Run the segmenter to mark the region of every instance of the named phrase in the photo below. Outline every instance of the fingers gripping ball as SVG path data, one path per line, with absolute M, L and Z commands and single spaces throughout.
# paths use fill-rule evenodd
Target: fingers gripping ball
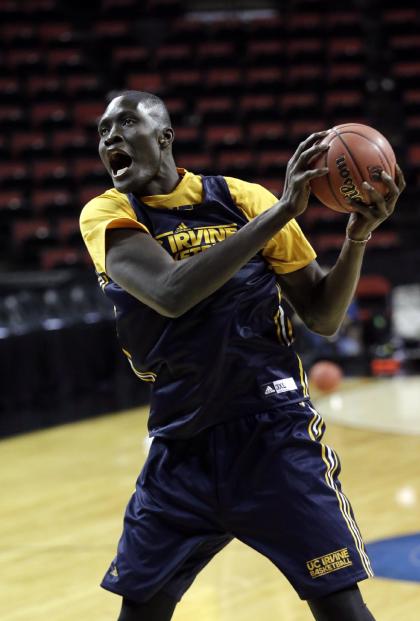
M 309 371 L 309 380 L 313 387 L 324 393 L 332 392 L 340 386 L 343 374 L 341 368 L 335 363 L 328 361 L 323 361 L 321 360 L 314 364 Z
M 325 205 L 335 211 L 346 212 L 353 210 L 346 202 L 346 197 L 369 204 L 369 196 L 362 186 L 363 181 L 367 181 L 384 196 L 388 193 L 388 187 L 381 181 L 380 175 L 383 170 L 395 179 L 396 159 L 392 147 L 383 135 L 373 128 L 362 124 L 349 123 L 333 127 L 322 142 L 331 145 L 329 149 L 320 155 L 310 164 L 314 167 L 329 167 L 329 173 L 322 177 L 316 178 L 311 181 L 311 188 L 316 197 Z

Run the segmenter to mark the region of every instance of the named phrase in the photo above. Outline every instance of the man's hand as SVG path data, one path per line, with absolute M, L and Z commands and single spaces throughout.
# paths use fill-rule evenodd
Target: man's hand
M 330 132 L 328 130 L 313 134 L 300 144 L 288 163 L 286 171 L 285 184 L 283 194 L 281 201 L 292 218 L 299 216 L 306 210 L 310 193 L 310 181 L 315 178 L 323 176 L 328 173 L 328 168 L 308 168 L 312 159 L 329 149 L 328 145 L 318 143 Z
M 382 170 L 381 179 L 388 187 L 389 191 L 385 198 L 367 182 L 363 182 L 363 187 L 369 195 L 370 201 L 370 205 L 364 205 L 354 200 L 347 201 L 353 210 L 347 226 L 347 235 L 352 239 L 360 241 L 368 238 L 371 232 L 375 229 L 392 214 L 399 196 L 406 186 L 403 174 L 397 164 L 396 169 L 396 182 L 386 173 Z

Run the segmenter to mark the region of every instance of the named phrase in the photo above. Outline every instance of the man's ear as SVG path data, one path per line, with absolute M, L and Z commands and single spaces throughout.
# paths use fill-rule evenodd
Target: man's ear
M 168 127 L 163 130 L 161 135 L 159 138 L 158 142 L 162 149 L 167 147 L 173 142 L 174 138 L 174 132 L 172 128 Z

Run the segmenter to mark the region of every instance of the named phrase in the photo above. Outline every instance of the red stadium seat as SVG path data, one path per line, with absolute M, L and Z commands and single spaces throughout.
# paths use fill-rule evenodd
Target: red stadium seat
M 241 142 L 242 138 L 242 130 L 240 126 L 236 125 L 222 125 L 218 126 L 210 126 L 205 128 L 205 132 L 206 140 L 209 145 L 232 145 Z
M 67 73 L 77 71 L 79 72 L 85 70 L 85 62 L 79 48 L 73 47 L 75 48 L 62 48 L 50 49 L 47 53 L 47 60 L 49 68 L 51 71 Z
M 257 159 L 259 168 L 267 169 L 268 168 L 277 168 L 282 169 L 286 166 L 292 154 L 292 152 L 288 149 L 279 149 L 275 150 L 264 150 L 263 152 L 259 153 Z
M 3 62 L 5 66 L 14 72 L 18 73 L 29 72 L 45 72 L 46 66 L 44 56 L 42 52 L 35 49 L 14 49 L 5 53 Z
M 40 24 L 37 28 L 38 37 L 41 43 L 51 45 L 52 42 L 62 44 L 67 44 L 72 43 L 75 38 L 75 31 L 71 24 L 66 22 L 46 22 Z
M 392 73 L 394 77 L 399 84 L 402 89 L 407 88 L 414 88 L 418 87 L 420 78 L 420 60 L 408 60 L 410 61 L 396 62 L 391 65 L 392 69 Z
M 45 126 L 65 126 L 70 124 L 70 118 L 69 111 L 65 103 L 53 102 L 40 102 L 32 104 L 30 115 L 32 123 L 34 127 Z
M 361 27 L 361 21 L 362 17 L 360 12 L 356 9 L 350 10 L 327 11 L 324 21 L 327 29 L 333 33 L 339 31 L 344 31 L 349 32 L 357 30 Z
M 207 72 L 205 82 L 208 88 L 223 88 L 234 89 L 237 87 L 242 86 L 242 77 L 241 72 L 239 69 L 232 67 L 227 68 L 211 69 Z
M 86 156 L 84 157 L 77 157 L 73 163 L 72 168 L 73 177 L 79 181 L 101 179 L 107 178 L 107 173 L 99 157 L 90 157 Z
M 286 113 L 292 113 L 292 115 L 296 115 L 298 113 L 304 112 L 304 113 L 316 111 L 319 106 L 319 100 L 317 94 L 313 92 L 293 92 L 284 94 L 280 98 L 282 110 Z
M 45 182 L 54 182 L 52 181 L 61 182 L 69 178 L 69 173 L 66 160 L 54 159 L 43 161 L 34 161 L 32 165 L 32 176 L 34 181 L 38 184 L 42 184 Z
M 233 119 L 235 117 L 236 109 L 235 102 L 233 98 L 226 96 L 215 96 L 210 98 L 209 96 L 198 98 L 196 106 L 196 111 L 199 116 L 207 122 L 216 121 L 222 121 L 226 122 Z
M 100 185 L 96 184 L 92 185 L 88 185 L 84 184 L 79 190 L 77 202 L 78 202 L 78 209 L 82 208 L 92 199 L 104 193 L 105 190 L 111 186 L 111 180 L 108 185 L 103 183 Z
M 233 151 L 227 150 L 229 151 L 223 151 L 218 155 L 217 160 L 217 165 L 219 169 L 223 171 L 227 169 L 243 170 L 243 169 L 252 167 L 254 163 L 254 156 L 253 152 L 249 150 L 245 150 Z
M 244 116 L 248 119 L 257 119 L 262 121 L 278 117 L 279 113 L 279 108 L 276 97 L 273 95 L 268 95 L 255 93 L 251 95 L 245 95 L 238 101 L 239 109 Z
M 77 97 L 81 95 L 86 95 L 97 94 L 99 91 L 99 80 L 97 76 L 93 74 L 87 74 L 83 73 L 81 74 L 77 74 L 66 76 L 64 79 L 64 92 L 72 97 Z
M 295 143 L 297 148 L 297 143 L 306 138 L 311 134 L 317 131 L 322 131 L 327 129 L 326 125 L 324 120 L 320 118 L 313 118 L 315 119 L 296 120 L 291 122 L 289 126 L 289 134 Z
M 34 25 L 28 22 L 23 22 L 15 23 L 7 22 L 1 30 L 1 34 L 3 41 L 7 44 L 7 48 L 11 47 L 15 48 L 20 47 L 23 42 L 27 48 L 28 47 L 36 42 L 35 31 Z
M 156 55 L 156 59 L 158 67 L 161 68 L 178 67 L 182 68 L 189 65 L 192 54 L 192 47 L 188 44 L 178 44 L 169 44 L 163 45 L 157 49 Z
M 356 289 L 356 297 L 358 298 L 387 296 L 391 291 L 392 287 L 390 281 L 385 276 L 377 274 L 372 274 L 370 275 L 362 275 Z
M 19 184 L 20 185 L 25 182 L 28 178 L 28 170 L 26 165 L 21 162 L 13 162 L 9 161 L 7 162 L 0 162 L 0 184 L 6 187 L 10 186 L 13 182 L 13 185 Z
M 60 248 L 47 248 L 40 251 L 40 262 L 42 270 L 48 270 L 62 268 L 80 268 L 88 266 L 92 268 L 92 262 L 85 248 L 62 247 Z
M 147 48 L 137 45 L 121 45 L 113 48 L 112 53 L 113 64 L 117 67 L 124 69 L 130 68 L 138 70 L 147 66 L 147 62 L 149 59 L 149 52 Z
M 51 142 L 53 151 L 59 155 L 65 154 L 76 153 L 80 152 L 89 148 L 90 144 L 85 132 L 81 129 L 66 129 L 64 130 L 57 130 L 53 133 Z
M 213 158 L 207 153 L 201 152 L 203 153 L 198 153 L 184 154 L 179 158 L 178 165 L 194 172 L 204 172 L 211 171 L 213 167 Z
M 16 244 L 21 244 L 29 238 L 33 238 L 44 239 L 50 236 L 51 231 L 51 227 L 48 220 L 44 218 L 35 218 L 30 220 L 19 220 L 14 222 L 12 228 L 13 239 Z
M 158 94 L 162 91 L 163 83 L 161 75 L 156 73 L 137 73 L 127 76 L 127 84 L 129 89 L 146 91 Z
M 0 91 L 2 95 L 3 102 L 10 99 L 13 103 L 18 99 L 20 91 L 20 84 L 17 78 L 11 77 L 0 77 Z
M 416 57 L 418 58 L 420 50 L 420 35 L 416 34 L 405 34 L 393 36 L 389 39 L 389 43 L 392 50 L 393 50 L 394 56 L 396 56 L 400 59 L 404 58 L 408 60 L 411 58 Z
M 40 131 L 30 131 L 32 132 L 15 133 L 12 135 L 11 142 L 11 149 L 13 157 L 19 157 L 26 154 L 39 154 L 47 151 L 47 141 L 44 132 Z
M 233 42 L 227 41 L 207 41 L 198 45 L 196 49 L 196 56 L 199 63 L 207 67 L 212 65 L 231 64 L 236 62 L 235 52 L 235 46 Z
M 286 73 L 286 79 L 289 87 L 294 88 L 301 86 L 307 89 L 312 85 L 320 85 L 323 80 L 325 72 L 325 66 L 319 63 L 305 63 L 303 64 L 298 64 L 290 67 Z
M 201 71 L 193 69 L 185 69 L 181 70 L 177 69 L 178 70 L 172 70 L 168 72 L 167 77 L 168 83 L 174 88 L 180 89 L 181 91 L 186 88 L 190 88 L 197 89 L 197 93 L 202 87 L 202 75 Z
M 115 9 L 118 11 L 134 8 L 138 0 L 103 0 L 102 5 L 102 10 L 106 13 Z
M 174 117 L 178 118 L 184 114 L 186 110 L 186 102 L 184 98 L 180 97 L 165 97 L 165 104 L 171 117 Z
M 252 39 L 248 41 L 246 53 L 247 63 L 253 65 L 268 64 L 273 65 L 281 62 L 284 57 L 285 51 L 285 44 L 277 38 L 272 40 L 263 39 L 253 40 Z
M 321 12 L 314 12 L 294 11 L 290 16 L 287 22 L 287 29 L 296 34 L 303 35 L 308 34 L 313 36 L 314 33 L 321 33 L 324 25 L 324 16 L 319 13 Z
M 65 217 L 59 219 L 56 228 L 57 235 L 60 242 L 66 242 L 71 241 L 72 238 L 76 237 L 80 240 L 81 236 L 78 217 Z
M 13 211 L 18 211 L 24 206 L 25 202 L 24 193 L 19 190 L 4 190 L 2 189 L 0 193 L 0 211 L 5 209 Z
M 30 2 L 20 3 L 20 7 L 23 12 L 29 14 L 34 14 L 38 17 L 45 17 L 42 15 L 43 13 L 48 14 L 54 13 L 56 6 L 56 0 L 30 0 Z
M 21 108 L 15 104 L 9 104 L 0 104 L 0 126 L 5 130 L 15 130 L 26 127 L 27 123 L 27 118 L 26 118 L 22 108 Z
M 411 144 L 407 150 L 407 162 L 412 168 L 420 169 L 420 144 Z M 415 117 L 417 118 L 420 127 L 420 116 Z
M 198 148 L 200 144 L 201 133 L 200 128 L 195 125 L 179 125 L 175 131 L 175 150 L 179 153 L 180 150 L 189 152 L 193 149 Z
M 292 38 L 289 42 L 287 48 L 287 54 L 289 58 L 295 61 L 299 59 L 305 59 L 313 61 L 322 59 L 324 43 L 321 37 L 311 37 L 313 38 L 305 37 L 303 38 Z
M 171 35 L 172 39 L 181 42 L 188 42 L 190 43 L 201 42 L 203 38 L 203 22 L 196 20 L 191 16 L 187 16 L 179 19 L 175 19 L 172 23 L 171 30 Z
M 341 37 L 334 37 L 328 41 L 327 52 L 330 57 L 334 59 L 354 58 L 364 58 L 365 51 L 363 39 L 355 36 L 347 37 L 339 36 Z
M 39 190 L 36 189 L 32 191 L 31 198 L 31 205 L 37 213 L 45 213 L 50 210 L 55 216 L 57 213 L 72 207 L 72 201 L 74 201 L 73 195 L 68 191 L 61 189 L 45 189 Z
M 247 29 L 251 37 L 257 36 L 261 38 L 271 39 L 280 38 L 284 30 L 285 22 L 284 18 L 279 14 L 275 15 L 257 17 L 249 22 Z
M 26 93 L 34 100 L 36 100 L 43 96 L 49 99 L 57 95 L 61 98 L 62 94 L 61 80 L 56 77 L 51 77 L 43 75 L 41 76 L 36 75 L 34 76 L 28 76 L 26 83 Z
M 363 94 L 358 90 L 341 90 L 337 91 L 330 91 L 325 94 L 325 108 L 328 113 L 331 113 L 337 110 L 341 111 L 345 110 L 348 114 L 353 114 L 361 112 L 363 108 Z
M 286 128 L 285 123 L 276 121 L 256 121 L 249 124 L 248 129 L 249 137 L 253 143 L 270 142 L 274 142 L 278 143 L 285 139 L 286 135 Z
M 131 22 L 126 19 L 107 19 L 103 20 L 100 20 L 95 23 L 93 29 L 95 39 L 103 39 L 109 42 L 118 42 L 124 43 L 131 28 Z
M 271 66 L 267 67 L 251 68 L 245 70 L 245 83 L 248 91 L 258 92 L 258 94 L 264 93 L 271 94 L 280 90 L 282 90 L 283 84 L 282 85 L 284 72 L 282 68 L 278 66 Z
M 76 124 L 83 127 L 87 127 L 96 128 L 99 119 L 104 112 L 105 108 L 104 102 L 100 101 L 93 102 L 76 103 L 73 110 L 74 118 Z
M 327 76 L 328 84 L 332 87 L 340 86 L 354 88 L 354 86 L 362 84 L 365 78 L 365 65 L 361 62 L 334 62 L 327 68 Z
M 393 8 L 384 10 L 382 14 L 382 18 L 385 23 L 401 24 L 412 21 L 416 21 L 418 16 L 418 12 L 416 8 L 396 7 L 398 8 Z

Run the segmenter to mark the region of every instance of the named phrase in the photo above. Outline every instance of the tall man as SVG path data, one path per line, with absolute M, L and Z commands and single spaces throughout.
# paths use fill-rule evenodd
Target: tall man
M 222 176 L 200 176 L 176 167 L 172 152 L 174 134 L 164 102 L 150 93 L 129 91 L 112 99 L 99 123 L 99 153 L 115 187 L 89 202 L 81 213 L 81 229 L 104 291 L 114 303 L 121 346 L 138 378 L 153 383 L 148 430 L 154 441 L 127 508 L 117 555 L 102 582 L 102 587 L 124 596 L 119 621 L 168 621 L 177 603 L 206 563 L 235 536 L 269 558 L 284 574 L 318 621 L 364 621 L 374 619 L 362 600 L 357 583 L 373 574 L 350 504 L 338 483 L 340 467 L 336 452 L 320 442 L 326 425 L 311 403 L 300 358 L 293 349 L 293 328 L 280 303 L 283 294 L 310 329 L 327 336 L 338 330 L 353 295 L 359 277 L 364 250 L 373 230 L 392 213 L 405 181 L 398 168 L 396 182 L 383 172 L 382 179 L 390 190 L 386 199 L 366 183 L 371 205 L 353 204 L 341 253 L 334 267 L 325 274 L 316 261 L 314 252 L 294 219 L 307 209 L 311 179 L 327 174 L 327 168 L 310 169 L 311 159 L 328 147 L 319 143 L 327 132 L 317 132 L 300 144 L 288 164 L 283 195 L 279 200 L 261 186 Z

